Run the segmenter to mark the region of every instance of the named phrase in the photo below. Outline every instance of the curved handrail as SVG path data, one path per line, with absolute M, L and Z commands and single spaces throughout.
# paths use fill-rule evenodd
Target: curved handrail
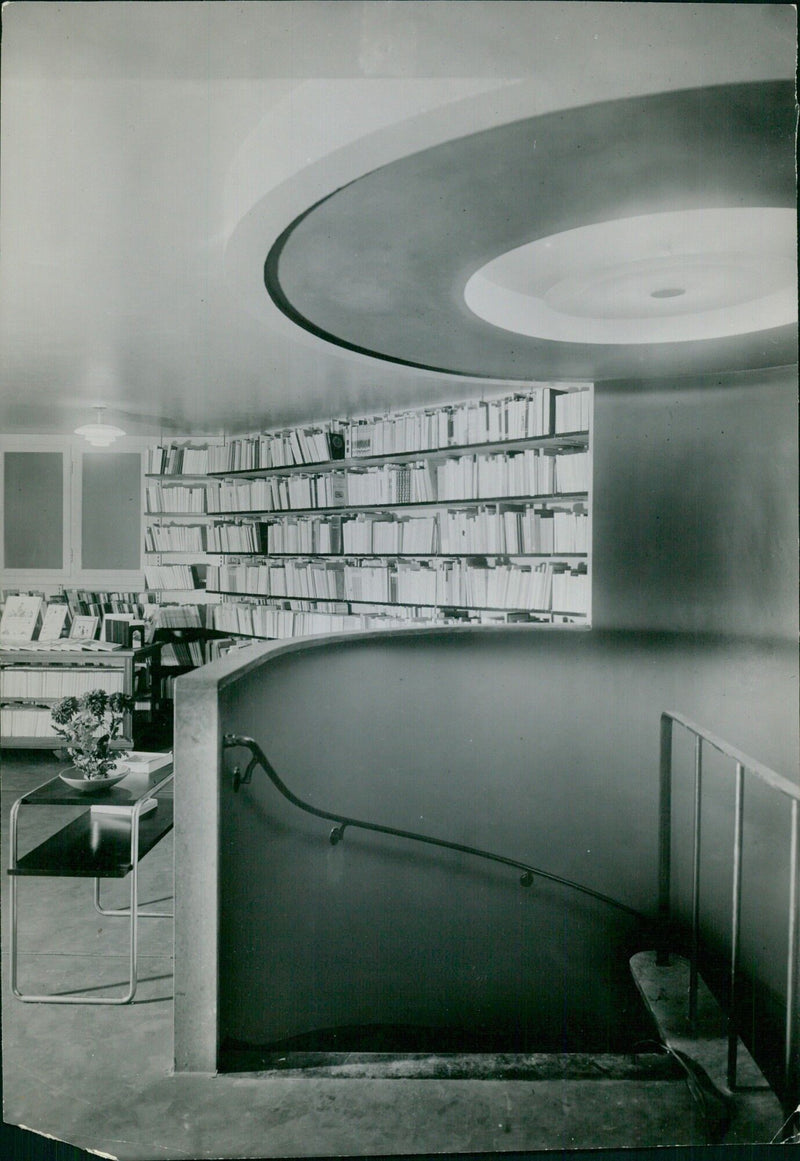
M 346 827 L 355 827 L 461 852 L 514 868 L 523 872 L 520 878 L 521 885 L 530 887 L 535 876 L 568 887 L 642 920 L 646 917 L 632 907 L 584 885 L 509 857 L 459 843 L 376 823 L 365 821 L 317 808 L 299 798 L 286 786 L 254 739 L 243 735 L 225 734 L 223 738 L 223 749 L 242 747 L 251 751 L 251 758 L 243 775 L 237 766 L 232 774 L 234 791 L 251 781 L 254 768 L 260 765 L 280 794 L 296 807 L 314 816 L 338 824 L 330 831 L 329 840 L 334 846 L 343 838 Z

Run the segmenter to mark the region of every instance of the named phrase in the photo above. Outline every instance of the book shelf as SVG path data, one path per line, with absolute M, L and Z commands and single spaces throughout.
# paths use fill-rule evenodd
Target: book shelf
M 230 634 L 268 638 L 416 624 L 512 621 L 587 625 L 590 618 L 592 385 L 540 384 L 496 399 L 458 403 L 363 419 L 343 419 L 299 428 L 248 435 L 205 448 L 206 479 L 163 474 L 148 483 L 147 548 L 159 565 L 149 576 L 162 588 L 182 577 L 185 592 L 195 587 L 198 564 L 205 564 L 206 624 Z M 166 463 L 162 448 L 152 461 L 155 467 Z
M 134 693 L 134 667 L 136 658 L 143 651 L 123 650 L 99 654 L 65 650 L 27 650 L 17 647 L 13 651 L 0 649 L 0 748 L 63 748 L 65 740 L 53 730 L 50 720 L 50 708 L 64 696 L 79 696 L 93 689 L 102 688 L 108 693 L 118 692 L 130 695 Z M 133 730 L 131 713 L 126 713 L 123 726 L 124 736 L 116 743 L 122 748 L 132 745 Z
M 172 443 L 149 449 L 146 464 L 144 544 L 144 573 L 147 590 L 159 594 L 159 599 L 174 599 L 201 604 L 205 599 L 205 581 L 207 562 L 207 533 L 210 509 L 214 506 L 209 500 L 209 493 L 219 486 L 205 474 L 208 465 L 209 445 Z

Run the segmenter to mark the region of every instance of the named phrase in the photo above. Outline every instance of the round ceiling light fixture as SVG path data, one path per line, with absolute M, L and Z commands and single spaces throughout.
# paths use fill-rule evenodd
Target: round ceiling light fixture
M 463 291 L 466 304 L 474 314 L 493 325 L 518 334 L 560 342 L 608 344 L 636 344 L 706 340 L 754 332 L 794 323 L 797 317 L 796 226 L 792 209 L 761 207 L 704 209 L 642 215 L 584 226 L 539 239 L 499 255 L 472 274 Z
M 109 446 L 117 439 L 127 434 L 123 429 L 102 422 L 104 407 L 100 406 L 95 408 L 97 414 L 96 423 L 80 426 L 74 430 L 74 434 L 81 436 L 92 446 L 103 447 Z

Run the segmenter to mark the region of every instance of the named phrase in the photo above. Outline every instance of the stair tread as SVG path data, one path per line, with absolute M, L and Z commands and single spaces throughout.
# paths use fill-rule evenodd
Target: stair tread
M 692 1034 L 688 1019 L 689 962 L 681 956 L 671 955 L 668 965 L 657 965 L 655 951 L 634 954 L 630 962 L 633 977 L 666 1045 L 670 1048 L 683 1053 L 702 1068 L 713 1084 L 729 1101 L 731 1120 L 724 1138 L 725 1143 L 769 1142 L 779 1130 L 784 1119 L 779 1101 L 757 1064 L 743 1043 L 739 1042 L 737 1064 L 737 1086 L 732 1092 L 727 1083 L 727 1027 L 724 1013 L 701 977 L 698 983 L 697 1012 L 697 1034 Z

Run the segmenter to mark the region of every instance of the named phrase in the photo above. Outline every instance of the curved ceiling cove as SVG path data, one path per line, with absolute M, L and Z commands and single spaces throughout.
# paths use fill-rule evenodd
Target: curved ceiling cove
M 489 262 L 468 280 L 464 293 L 466 304 L 479 317 L 496 326 L 523 335 L 567 342 L 635 344 L 713 339 L 790 325 L 797 318 L 797 266 L 795 256 L 795 214 L 791 209 L 751 208 L 697 210 L 646 215 L 573 229 L 523 245 Z
M 265 286 L 276 305 L 300 326 L 334 344 L 382 359 L 447 373 L 496 379 L 623 378 L 777 365 L 796 361 L 797 317 L 795 242 L 794 93 L 790 82 L 765 82 L 668 93 L 592 105 L 525 119 L 450 141 L 376 169 L 333 193 L 298 217 L 275 243 L 265 261 Z

